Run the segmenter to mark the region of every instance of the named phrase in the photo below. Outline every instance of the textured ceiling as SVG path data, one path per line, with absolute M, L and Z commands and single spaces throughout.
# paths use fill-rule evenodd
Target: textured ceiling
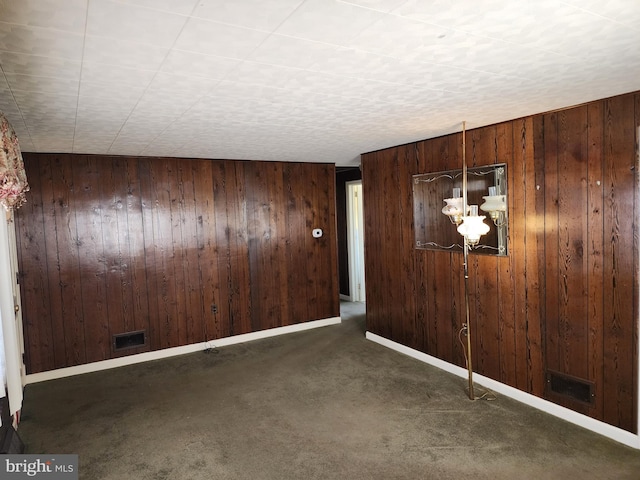
M 23 151 L 86 153 L 319 162 L 331 162 L 341 165 L 357 164 L 360 153 L 458 131 L 463 120 L 472 128 L 640 89 L 640 0 L 347 0 L 0 0 L 0 107 L 16 130 Z

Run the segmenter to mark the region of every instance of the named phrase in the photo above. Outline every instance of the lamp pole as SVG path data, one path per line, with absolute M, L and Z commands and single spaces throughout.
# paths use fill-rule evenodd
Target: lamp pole
M 471 348 L 470 313 L 469 301 L 468 272 L 468 263 L 469 243 L 466 235 L 464 235 L 463 253 L 464 265 L 464 285 L 465 307 L 466 334 L 467 340 L 467 358 L 468 380 L 468 394 L 470 400 L 475 400 L 473 385 L 473 376 Z M 467 201 L 467 175 L 466 152 L 466 122 L 463 120 L 462 125 L 463 128 L 462 133 L 463 185 L 463 216 L 466 217 L 468 208 Z

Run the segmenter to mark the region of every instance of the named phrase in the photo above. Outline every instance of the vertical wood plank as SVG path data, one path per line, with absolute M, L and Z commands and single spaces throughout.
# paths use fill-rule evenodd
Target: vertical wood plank
M 30 189 L 27 203 L 16 212 L 17 242 L 19 248 L 20 282 L 25 340 L 26 365 L 27 373 L 37 373 L 55 368 L 54 338 L 52 325 L 51 304 L 49 284 L 48 257 L 46 248 L 45 211 L 45 192 L 42 186 L 42 163 L 48 162 L 48 158 L 25 153 L 24 162 Z
M 120 157 L 113 157 L 109 163 L 104 166 L 106 171 L 104 187 L 104 209 L 103 218 L 108 222 L 108 228 L 103 231 L 103 242 L 107 267 L 108 283 L 107 281 L 110 318 L 109 326 L 111 335 L 136 331 L 133 272 L 131 270 L 130 237 L 139 235 L 133 223 L 129 226 L 128 164 L 127 159 Z M 114 351 L 114 355 L 129 355 L 129 351 Z
M 545 224 L 544 229 L 545 283 L 545 294 L 546 362 L 547 368 L 559 371 L 561 367 L 560 340 L 559 309 L 560 300 L 558 292 L 562 288 L 559 267 L 558 247 L 559 241 L 558 225 L 559 217 L 559 210 L 558 147 L 557 114 L 553 113 L 544 116 L 544 180 L 545 184 L 544 191 L 545 196 L 544 211 Z
M 507 244 L 508 257 L 495 259 L 497 265 L 498 283 L 497 295 L 498 305 L 498 342 L 500 350 L 500 370 L 499 377 L 501 381 L 511 386 L 516 386 L 516 358 L 517 354 L 515 339 L 515 302 L 516 292 L 514 288 L 515 281 L 514 266 L 516 256 L 511 254 L 508 249 L 513 247 Z M 506 163 L 507 188 L 514 186 L 514 128 L 518 125 L 517 121 L 496 125 L 496 133 L 495 162 L 500 163 Z M 511 192 L 507 192 L 508 206 L 512 209 L 515 199 L 511 199 Z M 512 232 L 508 236 L 507 243 L 513 245 Z M 525 182 L 522 188 L 517 190 L 523 192 L 529 186 Z M 522 195 L 521 193 L 518 204 L 522 205 Z M 492 223 L 489 218 L 486 223 Z
M 59 192 L 62 187 L 58 185 L 59 162 L 53 154 L 40 163 L 41 169 L 44 209 L 45 245 L 46 251 L 52 253 L 47 255 L 48 284 L 50 304 L 50 313 L 53 336 L 54 356 L 54 368 L 61 368 L 68 365 L 68 361 L 65 334 L 65 314 L 62 295 L 61 260 L 58 248 L 58 229 L 63 229 L 65 223 L 60 210 L 60 204 L 64 205 L 64 192 Z M 68 258 L 62 253 L 62 261 Z M 59 236 L 65 237 L 62 231 Z
M 547 284 L 545 267 L 546 263 L 545 242 L 546 235 L 545 228 L 546 224 L 545 215 L 546 188 L 545 175 L 545 141 L 544 116 L 537 116 L 532 120 L 533 134 L 533 154 L 527 157 L 527 171 L 534 174 L 536 194 L 527 196 L 527 212 L 534 212 L 527 216 L 526 261 L 527 274 L 526 307 L 527 348 L 528 376 L 528 391 L 539 396 L 543 396 L 546 386 L 545 374 L 547 345 L 545 336 L 546 330 L 546 304 L 545 299 Z
M 177 316 L 177 297 L 174 266 L 174 256 L 171 211 L 171 193 L 172 171 L 170 163 L 167 159 L 159 159 L 151 165 L 152 176 L 154 209 L 153 216 L 153 233 L 156 267 L 156 288 L 158 295 L 156 299 L 158 307 L 158 315 L 155 327 L 158 339 L 157 348 L 167 348 L 175 345 L 178 334 L 174 320 Z
M 626 256 L 633 250 L 634 234 L 634 222 L 628 221 L 630 212 L 634 212 L 634 192 L 637 187 L 634 170 L 636 164 L 635 125 L 628 120 L 634 117 L 634 103 L 629 100 L 629 95 L 605 100 L 604 155 L 604 233 L 605 237 L 604 248 L 604 367 L 605 371 L 604 388 L 606 393 L 604 408 L 605 421 L 631 431 L 638 426 L 633 425 L 635 404 L 635 380 L 633 374 L 635 344 L 634 305 L 628 300 L 634 298 L 633 285 L 634 267 Z
M 414 243 L 415 234 L 411 223 L 409 228 L 398 227 L 399 239 L 397 251 L 401 275 L 398 279 L 401 287 L 401 309 L 399 321 L 401 322 L 406 333 L 404 337 L 405 344 L 415 349 L 421 345 L 420 332 L 417 320 L 415 303 L 417 291 L 415 282 L 414 257 L 415 248 Z M 415 168 L 415 145 L 406 145 L 399 148 L 398 170 L 399 193 L 398 198 L 400 218 L 411 218 L 413 210 L 413 194 L 412 175 L 416 173 Z
M 362 171 L 363 181 L 365 231 L 371 233 L 365 235 L 365 280 L 367 291 L 367 328 L 377 334 L 386 338 L 391 338 L 391 332 L 390 325 L 384 321 L 384 303 L 385 297 L 383 293 L 384 285 L 382 273 L 382 269 L 386 267 L 382 258 L 383 253 L 382 248 L 383 237 L 381 233 L 383 229 L 381 212 L 383 212 L 382 175 L 386 170 L 383 160 L 383 152 L 374 152 L 363 156 L 363 167 Z
M 498 278 L 497 257 L 483 255 L 471 249 L 469 256 L 473 266 L 469 275 L 474 277 L 469 283 L 476 286 L 472 289 L 473 294 L 470 300 L 473 305 L 474 315 L 471 319 L 472 327 L 475 327 L 476 346 L 474 354 L 475 366 L 478 372 L 493 378 L 500 378 L 500 372 L 501 354 L 498 298 Z M 467 154 L 469 166 L 478 166 L 484 164 L 496 163 L 497 157 L 496 147 L 497 143 L 497 130 L 495 126 L 491 126 L 474 130 L 471 135 L 472 155 Z M 490 224 L 491 219 L 485 219 L 485 223 Z
M 231 293 L 232 311 L 234 311 L 233 334 L 247 333 L 252 331 L 252 320 L 256 306 L 253 302 L 250 276 L 249 229 L 249 213 L 247 189 L 244 179 L 247 162 L 226 162 L 225 170 L 226 182 L 226 205 L 229 230 L 229 256 L 231 264 L 231 281 L 229 288 Z
M 637 348 L 640 334 L 640 322 L 632 321 L 633 326 L 632 345 L 632 353 L 633 357 L 631 377 L 633 398 L 631 403 L 635 406 L 631 416 L 631 426 L 630 431 L 637 434 L 640 433 L 638 430 L 640 411 L 639 385 L 638 356 L 640 353 Z M 635 121 L 634 125 L 635 139 L 635 156 L 633 168 L 634 174 L 634 205 L 633 218 L 638 220 L 640 213 L 640 92 L 634 95 L 635 105 Z M 634 224 L 635 231 L 633 241 L 633 257 L 635 266 L 633 284 L 633 306 L 634 312 L 632 318 L 636 319 L 640 318 L 640 225 Z
M 418 331 L 417 336 L 418 342 L 417 349 L 424 352 L 428 351 L 428 334 L 429 304 L 427 300 L 427 284 L 428 280 L 427 269 L 427 250 L 417 249 L 414 254 L 415 265 L 414 269 L 415 273 L 416 309 L 416 323 Z M 415 146 L 416 161 L 415 170 L 417 174 L 424 173 L 430 171 L 430 165 L 431 150 L 429 147 L 432 143 L 422 142 L 418 142 Z
M 82 310 L 85 315 L 89 314 L 93 321 L 85 323 L 85 335 L 88 343 L 87 350 L 87 361 L 91 362 L 111 358 L 111 340 L 109 336 L 109 321 L 107 305 L 106 267 L 104 259 L 104 250 L 102 234 L 103 225 L 101 215 L 101 207 L 102 203 L 101 192 L 102 175 L 101 168 L 95 157 L 84 156 L 74 161 L 73 178 L 77 202 L 82 207 L 76 209 L 76 219 L 78 235 L 79 275 L 82 303 Z
M 122 193 L 119 189 L 123 178 L 119 162 L 115 159 L 108 157 L 101 162 L 102 178 L 100 185 L 101 212 L 102 239 L 106 277 L 105 281 L 108 317 L 108 338 L 111 343 L 113 334 L 121 334 L 130 331 L 126 320 L 130 304 L 126 297 L 129 290 L 125 284 L 123 268 L 127 268 L 125 262 L 123 262 L 120 242 L 127 232 L 125 226 L 118 224 L 119 217 L 118 212 L 123 206 Z M 113 344 L 111 348 L 113 354 Z
M 194 176 L 200 176 L 199 167 L 200 161 L 181 162 L 179 173 L 181 178 L 182 192 L 181 214 L 182 220 L 182 237 L 181 248 L 183 252 L 183 271 L 185 282 L 186 304 L 185 308 L 186 314 L 186 336 L 185 343 L 189 344 L 204 340 L 203 309 L 202 301 L 203 297 L 199 266 L 198 233 L 197 229 L 198 225 L 197 206 L 199 197 L 203 202 L 207 200 L 207 196 L 211 196 L 212 192 L 196 192 L 196 182 Z
M 154 235 L 154 227 L 157 220 L 155 216 L 156 206 L 156 200 L 154 176 L 150 159 L 141 159 L 137 162 L 141 208 L 141 218 L 143 255 L 142 264 L 144 271 L 145 285 L 139 288 L 145 288 L 146 293 L 148 317 L 143 323 L 147 325 L 148 330 L 147 341 L 150 350 L 160 349 L 160 314 L 158 300 L 160 293 L 158 280 L 162 273 L 158 265 L 160 258 L 156 259 L 157 244 Z
M 217 318 L 226 319 L 226 326 L 230 324 L 231 315 L 228 301 L 221 302 L 220 298 L 228 299 L 228 295 L 219 296 L 221 285 L 228 286 L 226 275 L 228 271 L 227 245 L 223 231 L 219 244 L 216 232 L 216 220 L 219 216 L 221 225 L 226 225 L 226 209 L 222 208 L 217 214 L 216 210 L 220 197 L 214 186 L 214 175 L 217 181 L 225 176 L 220 174 L 219 166 L 224 163 L 202 160 L 194 160 L 191 165 L 193 179 L 195 231 L 195 247 L 197 251 L 197 274 L 200 299 L 198 303 L 199 315 L 199 327 L 204 341 L 230 335 L 230 327 L 223 333 L 217 330 Z M 225 275 L 224 281 L 220 279 L 220 274 Z
M 588 349 L 587 363 L 589 368 L 588 377 L 596 385 L 593 412 L 593 416 L 600 419 L 604 419 L 604 394 L 602 386 L 604 381 L 603 309 L 604 305 L 603 288 L 603 253 L 604 249 L 603 222 L 603 133 L 604 120 L 603 102 L 594 102 L 588 105 L 587 132 L 588 163 L 587 168 L 588 176 L 587 180 L 588 194 L 586 210 L 587 214 L 588 228 L 586 245 L 588 285 L 587 326 L 588 338 L 585 343 Z
M 558 244 L 559 310 L 559 371 L 584 379 L 588 378 L 586 317 L 588 298 L 587 273 L 588 268 L 585 247 L 588 214 L 578 215 L 574 213 L 584 211 L 587 201 L 587 154 L 586 141 L 583 141 L 587 118 L 587 107 L 564 110 L 558 114 L 558 149 L 560 153 L 558 160 L 558 200 L 559 240 Z
M 134 331 L 144 330 L 149 336 L 149 311 L 148 284 L 145 265 L 145 236 L 143 212 L 143 200 L 141 188 L 140 168 L 137 160 L 129 159 L 126 163 L 126 194 L 128 254 L 129 271 L 133 301 L 132 309 L 133 321 L 132 327 Z M 150 346 L 148 340 L 146 345 L 136 349 L 135 352 L 150 351 Z
M 286 208 L 286 233 L 287 237 L 286 252 L 287 289 L 288 293 L 289 311 L 293 322 L 297 323 L 309 318 L 307 302 L 300 301 L 301 297 L 307 298 L 301 290 L 304 286 L 306 281 L 306 255 L 304 247 L 304 240 L 306 228 L 306 221 L 304 213 L 304 204 L 302 200 L 302 194 L 305 187 L 304 182 L 299 180 L 304 178 L 304 165 L 299 163 L 292 163 L 285 168 L 283 174 Z
M 540 115 L 534 118 L 523 119 L 520 128 L 514 128 L 514 151 L 517 155 L 511 168 L 513 181 L 509 190 L 509 198 L 513 205 L 510 209 L 510 233 L 511 249 L 510 258 L 514 258 L 515 272 L 514 278 L 515 310 L 516 387 L 525 391 L 529 391 L 541 396 L 545 387 L 540 320 L 541 272 L 538 265 L 544 264 L 543 236 L 545 191 L 544 186 L 544 117 Z M 525 189 L 519 189 L 518 185 L 525 185 Z M 541 240 L 539 248 L 538 236 Z
M 187 337 L 187 292 L 184 273 L 182 266 L 185 261 L 185 251 L 182 245 L 183 238 L 182 234 L 183 226 L 183 188 L 180 175 L 182 161 L 170 158 L 165 160 L 169 180 L 168 184 L 169 202 L 168 207 L 170 230 L 170 238 L 168 270 L 170 276 L 168 280 L 173 290 L 173 296 L 167 298 L 171 307 L 171 314 L 168 318 L 170 333 L 167 338 L 171 347 L 185 344 Z

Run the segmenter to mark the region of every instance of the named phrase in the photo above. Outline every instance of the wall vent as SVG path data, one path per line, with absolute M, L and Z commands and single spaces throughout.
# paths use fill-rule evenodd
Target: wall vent
M 146 337 L 145 330 L 139 330 L 141 331 L 130 332 L 118 334 L 113 334 L 113 347 L 114 351 L 119 351 L 132 348 L 143 346 L 146 344 Z
M 557 372 L 547 371 L 547 384 L 548 392 L 554 394 L 574 399 L 584 403 L 593 404 L 595 400 L 594 384 L 588 381 Z

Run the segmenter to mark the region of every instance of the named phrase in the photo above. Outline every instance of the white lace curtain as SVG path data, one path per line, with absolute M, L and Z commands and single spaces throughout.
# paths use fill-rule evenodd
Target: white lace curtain
M 8 212 L 0 212 L 0 378 L 2 382 L 0 390 L 0 398 L 8 395 L 9 411 L 13 418 L 14 427 L 18 424 L 20 410 L 22 405 L 22 391 L 23 387 L 21 369 L 22 365 L 21 354 L 22 347 L 19 341 L 19 336 L 14 309 L 15 302 L 13 292 L 15 278 L 11 266 L 12 258 L 9 235 L 14 233 L 9 224 L 12 217 L 12 210 L 21 206 L 25 201 L 25 192 L 29 189 L 17 137 L 13 129 L 2 112 L 0 112 L 0 202 Z
M 7 211 L 12 208 L 19 208 L 25 201 L 25 194 L 29 189 L 27 181 L 22 157 L 17 137 L 13 129 L 3 113 L 0 112 L 0 201 Z

